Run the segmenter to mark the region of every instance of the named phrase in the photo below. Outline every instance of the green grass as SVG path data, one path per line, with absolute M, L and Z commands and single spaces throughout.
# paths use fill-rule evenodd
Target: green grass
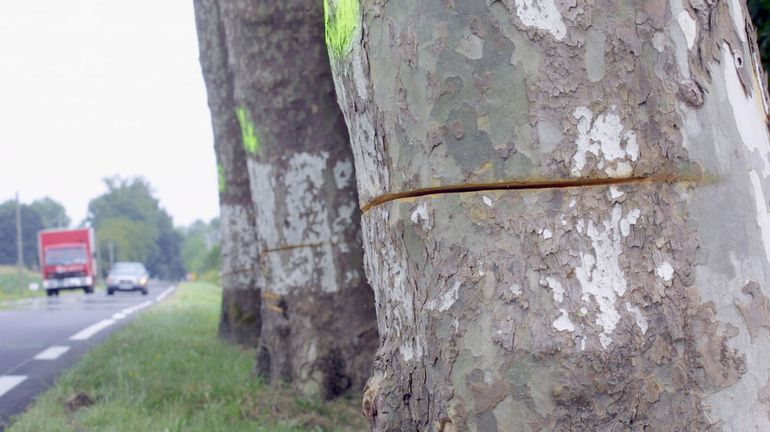
M 19 285 L 19 277 L 17 267 L 13 266 L 2 265 L 0 268 L 0 303 L 25 298 L 41 296 L 46 293 L 42 288 L 42 279 L 39 273 L 31 271 L 25 268 L 23 272 L 22 284 L 23 290 Z M 32 291 L 28 289 L 29 284 L 35 282 L 40 285 L 40 289 L 36 291 Z
M 358 408 L 358 398 L 328 403 L 303 399 L 288 389 L 263 386 L 252 374 L 253 352 L 239 349 L 219 341 L 216 336 L 221 295 L 220 288 L 204 283 L 186 283 L 166 301 L 137 316 L 133 322 L 115 333 L 103 344 L 94 349 L 69 371 L 25 413 L 12 424 L 7 432 L 84 431 L 273 431 L 365 431 L 366 426 Z M 93 405 L 73 409 L 67 405 L 76 395 L 86 395 L 94 401 Z

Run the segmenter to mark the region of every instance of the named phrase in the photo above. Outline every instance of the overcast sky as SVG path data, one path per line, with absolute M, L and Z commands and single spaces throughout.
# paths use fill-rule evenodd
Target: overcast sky
M 18 189 L 24 203 L 47 195 L 64 204 L 71 219 L 77 224 L 86 216 L 88 200 L 106 191 L 101 178 L 113 175 L 145 177 L 154 187 L 156 196 L 178 225 L 187 224 L 198 218 L 209 219 L 218 214 L 217 180 L 209 113 L 199 64 L 192 0 L 0 0 L 0 201 L 10 200 Z

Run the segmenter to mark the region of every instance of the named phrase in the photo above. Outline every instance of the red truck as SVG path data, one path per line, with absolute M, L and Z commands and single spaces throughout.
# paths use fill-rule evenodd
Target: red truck
M 40 266 L 43 278 L 43 285 L 48 296 L 58 295 L 60 290 L 66 290 L 83 289 L 87 295 L 93 293 L 94 287 L 97 277 L 97 264 L 94 256 L 95 252 L 95 239 L 93 229 L 89 228 L 82 229 L 62 230 L 46 230 L 39 232 L 38 237 Z

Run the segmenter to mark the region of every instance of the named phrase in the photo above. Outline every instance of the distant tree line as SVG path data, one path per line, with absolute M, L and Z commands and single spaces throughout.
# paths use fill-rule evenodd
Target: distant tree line
M 143 178 L 123 179 L 119 177 L 112 177 L 104 180 L 107 191 L 89 202 L 87 218 L 78 225 L 94 227 L 104 273 L 109 270 L 110 258 L 114 261 L 143 261 L 154 278 L 179 279 L 189 272 L 205 276 L 206 280 L 217 281 L 219 270 L 219 223 L 217 218 L 209 222 L 198 221 L 185 228 L 175 228 L 171 216 L 162 208 L 153 194 L 151 185 Z M 39 267 L 37 235 L 40 230 L 72 227 L 72 222 L 63 205 L 53 199 L 46 197 L 27 204 L 21 203 L 21 216 L 24 265 L 35 270 Z M 16 200 L 9 200 L 0 204 L 0 265 L 15 265 L 17 261 Z
M 180 228 L 180 232 L 184 239 L 181 249 L 181 256 L 185 269 L 198 279 L 219 283 L 220 256 L 219 233 L 219 218 L 215 218 L 209 222 L 199 220 L 184 228 Z
M 113 261 L 136 261 L 145 263 L 150 273 L 155 277 L 170 279 L 178 279 L 184 276 L 185 271 L 181 256 L 182 234 L 174 228 L 172 219 L 166 211 L 160 207 L 157 199 L 153 196 L 151 185 L 145 180 L 141 178 L 123 179 L 119 177 L 112 177 L 104 180 L 108 192 L 90 201 L 88 208 L 87 224 L 95 229 L 100 253 L 104 264 L 109 262 L 111 252 Z
M 71 222 L 64 207 L 59 203 L 47 197 L 28 204 L 21 204 L 20 214 L 21 218 L 23 253 L 23 260 L 25 265 L 32 268 L 38 268 L 37 234 L 40 230 L 61 227 L 68 227 Z M 0 264 L 17 264 L 16 200 L 9 200 L 0 204 Z

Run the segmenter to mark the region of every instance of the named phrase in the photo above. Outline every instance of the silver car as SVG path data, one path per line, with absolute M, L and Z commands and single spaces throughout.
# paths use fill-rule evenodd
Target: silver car
M 106 280 L 107 290 L 107 295 L 113 295 L 115 291 L 141 291 L 144 296 L 148 294 L 149 275 L 143 264 L 136 262 L 118 262 L 112 268 Z

